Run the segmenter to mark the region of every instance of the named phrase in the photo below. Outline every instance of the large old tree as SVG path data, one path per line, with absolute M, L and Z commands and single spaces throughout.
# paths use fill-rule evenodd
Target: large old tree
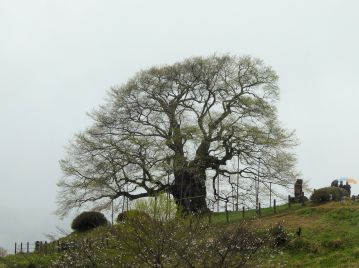
M 215 181 L 219 174 L 232 184 L 237 182 L 232 178 L 239 175 L 242 183 L 244 178 L 250 180 L 258 176 L 263 182 L 269 181 L 285 186 L 295 177 L 295 158 L 290 150 L 294 144 L 292 134 L 283 129 L 278 122 L 275 104 L 278 99 L 277 74 L 260 60 L 248 57 L 225 56 L 197 57 L 174 64 L 151 68 L 138 73 L 124 85 L 111 89 L 106 104 L 100 107 L 91 114 L 94 124 L 76 136 L 68 148 L 68 157 L 60 162 L 65 176 L 59 183 L 59 212 L 64 214 L 71 209 L 85 204 L 104 205 L 119 197 L 126 197 L 132 200 L 165 192 L 172 194 L 178 204 L 189 212 L 205 212 L 207 208 L 206 198 L 209 185 L 214 196 L 220 197 Z

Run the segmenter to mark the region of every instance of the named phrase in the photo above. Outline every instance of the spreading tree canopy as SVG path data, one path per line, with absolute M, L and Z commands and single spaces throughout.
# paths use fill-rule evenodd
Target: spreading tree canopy
M 170 65 L 153 67 L 139 72 L 125 84 L 111 89 L 105 104 L 90 114 L 94 124 L 74 137 L 68 148 L 66 158 L 60 162 L 65 176 L 59 183 L 60 191 L 58 196 L 59 208 L 58 212 L 63 215 L 73 208 L 86 204 L 95 206 L 104 205 L 119 197 L 125 197 L 131 200 L 154 195 L 167 191 L 186 212 L 205 212 L 207 208 L 206 198 L 208 190 L 220 197 L 215 181 L 220 175 L 233 185 L 233 176 L 240 176 L 240 189 L 244 187 L 244 180 L 251 180 L 258 176 L 263 181 L 269 181 L 286 187 L 297 175 L 295 168 L 295 157 L 291 150 L 295 143 L 292 132 L 285 130 L 278 121 L 276 108 L 279 92 L 277 83 L 278 77 L 274 70 L 258 59 L 247 56 L 243 57 L 214 55 L 206 58 L 195 57 Z M 239 166 L 233 165 L 238 162 Z

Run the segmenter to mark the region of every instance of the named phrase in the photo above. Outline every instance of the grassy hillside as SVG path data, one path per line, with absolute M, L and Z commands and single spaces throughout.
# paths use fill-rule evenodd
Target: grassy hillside
M 333 202 L 318 206 L 307 204 L 303 207 L 300 205 L 293 205 L 289 210 L 287 205 L 278 207 L 278 213 L 274 215 L 271 209 L 264 209 L 260 218 L 254 219 L 254 211 L 246 212 L 246 218 L 251 221 L 250 226 L 256 229 L 265 229 L 278 223 L 282 223 L 289 236 L 290 240 L 286 246 L 269 257 L 264 258 L 261 263 L 261 267 L 359 267 L 359 202 L 345 201 L 340 202 Z M 13 267 L 26 267 L 30 263 L 35 263 L 42 267 L 46 267 L 52 258 L 56 258 L 56 255 L 41 256 L 36 254 L 24 255 L 9 256 L 4 260 Z M 225 213 L 215 213 L 212 217 L 212 224 L 217 228 L 227 228 L 243 220 L 241 213 L 230 212 L 229 217 L 229 223 L 226 222 L 226 217 Z M 75 233 L 64 239 L 71 239 L 76 238 L 80 239 L 89 238 L 96 239 L 104 236 L 108 232 L 112 230 L 108 228 L 100 228 L 86 233 L 78 234 Z M 107 251 L 102 253 L 112 257 L 116 252 Z M 300 238 L 296 233 L 299 227 L 302 229 Z
M 274 214 L 268 209 L 264 209 L 263 216 L 252 221 L 252 227 L 260 229 L 264 229 L 279 223 L 283 224 L 290 237 L 290 241 L 286 247 L 278 254 L 273 255 L 272 257 L 263 261 L 262 267 L 359 267 L 359 201 L 353 202 L 349 201 L 333 202 L 316 206 L 307 203 L 304 207 L 295 204 L 290 210 L 287 205 L 279 207 L 279 213 Z M 224 224 L 226 220 L 224 213 L 219 213 L 214 218 L 214 222 Z M 237 213 L 230 213 L 231 224 L 240 220 L 242 216 Z M 301 236 L 298 237 L 297 233 L 299 226 L 301 229 Z
M 318 206 L 308 206 L 296 210 L 283 213 L 279 215 L 264 217 L 254 222 L 259 229 L 270 225 L 276 222 L 283 221 L 285 226 L 294 236 L 285 249 L 282 254 L 274 256 L 273 260 L 266 262 L 267 267 L 359 267 L 359 202 L 343 201 L 341 202 L 333 202 Z M 295 232 L 299 227 L 302 227 L 302 234 L 300 238 L 295 237 Z

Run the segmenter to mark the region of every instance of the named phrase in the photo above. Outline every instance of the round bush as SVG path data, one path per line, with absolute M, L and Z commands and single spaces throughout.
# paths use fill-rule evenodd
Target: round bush
M 93 211 L 88 211 L 90 212 L 84 212 L 77 216 L 72 222 L 71 228 L 76 231 L 84 231 L 95 228 L 99 226 L 106 225 L 108 222 L 104 215 L 102 213 Z
M 148 220 L 152 218 L 145 212 L 140 210 L 130 210 L 119 214 L 117 218 L 117 222 L 120 223 L 125 221 L 129 219 L 130 218 L 136 218 L 142 220 Z
M 344 189 L 337 187 L 324 187 L 326 188 L 321 188 L 317 190 L 313 193 L 311 197 L 311 201 L 314 203 L 324 203 L 332 200 L 335 201 L 339 201 L 343 199 L 343 197 L 349 197 L 349 192 Z

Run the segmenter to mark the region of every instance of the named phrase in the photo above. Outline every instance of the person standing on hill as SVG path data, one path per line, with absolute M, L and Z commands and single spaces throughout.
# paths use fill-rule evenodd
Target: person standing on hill
M 331 184 L 331 187 L 338 187 L 338 180 L 336 179 L 337 180 L 333 180 Z
M 344 189 L 347 191 L 348 191 L 350 197 L 351 193 L 351 187 L 348 182 L 348 180 L 345 185 L 341 187 Z

